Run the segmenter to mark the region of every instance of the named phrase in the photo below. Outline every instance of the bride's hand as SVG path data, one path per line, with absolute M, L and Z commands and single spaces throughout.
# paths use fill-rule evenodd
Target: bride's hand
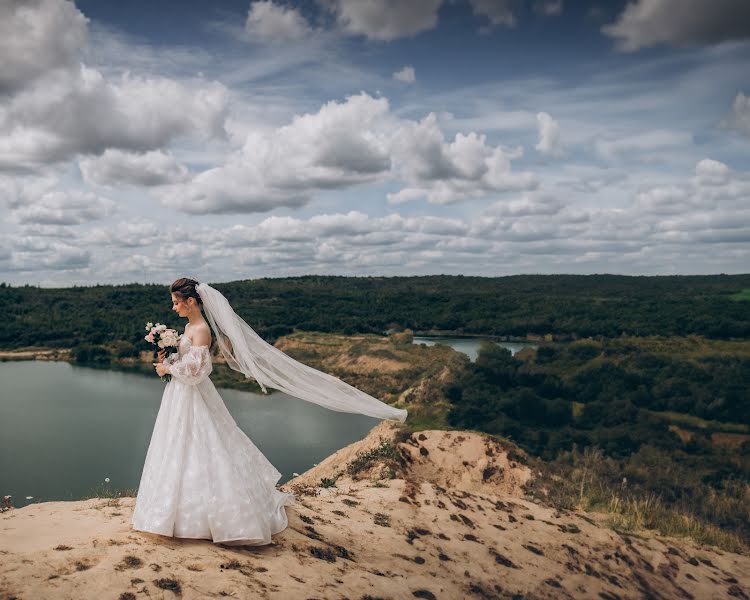
M 160 377 L 165 375 L 167 373 L 166 368 L 167 370 L 167 366 L 160 362 L 158 363 L 152 363 L 155 367 L 155 369 L 157 373 Z
M 158 351 L 158 356 L 159 362 L 164 362 L 166 355 L 166 350 L 162 349 Z

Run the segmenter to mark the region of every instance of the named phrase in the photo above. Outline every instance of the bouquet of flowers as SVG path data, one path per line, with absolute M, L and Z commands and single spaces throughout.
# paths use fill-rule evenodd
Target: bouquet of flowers
M 154 360 L 158 360 L 158 349 L 164 349 L 169 351 L 168 357 L 176 353 L 181 337 L 176 330 L 167 328 L 165 324 L 147 322 L 145 329 L 150 332 L 143 338 L 159 348 L 154 350 Z M 168 373 L 161 377 L 161 381 L 170 381 L 172 376 Z

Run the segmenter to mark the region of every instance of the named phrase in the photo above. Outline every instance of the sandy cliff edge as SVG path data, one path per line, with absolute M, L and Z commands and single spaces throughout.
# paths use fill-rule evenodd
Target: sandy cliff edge
M 690 541 L 647 535 L 624 535 L 600 526 L 588 516 L 537 504 L 524 496 L 522 486 L 533 474 L 495 439 L 472 431 L 426 431 L 407 436 L 396 422 L 382 421 L 364 439 L 344 448 L 281 487 L 298 494 L 298 506 L 288 507 L 289 527 L 268 546 L 233 548 L 202 540 L 183 540 L 133 531 L 129 526 L 135 498 L 38 503 L 0 514 L 0 600 L 107 598 L 130 600 L 138 598 L 379 598 L 480 598 L 750 598 L 750 557 L 698 547 Z M 381 455 L 369 464 L 361 457 L 367 452 Z M 326 479 L 336 487 L 320 486 Z M 365 466 L 356 473 L 350 465 Z

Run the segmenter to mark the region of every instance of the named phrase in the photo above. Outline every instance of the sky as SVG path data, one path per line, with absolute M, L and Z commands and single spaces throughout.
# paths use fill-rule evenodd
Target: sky
M 745 0 L 324 0 L 197 1 L 8 0 L 0 3 L 0 282 L 49 286 L 170 282 L 184 276 L 207 282 L 313 274 L 357 276 L 456 274 L 490 276 L 563 273 L 648 275 L 748 273 L 750 262 L 750 3 Z

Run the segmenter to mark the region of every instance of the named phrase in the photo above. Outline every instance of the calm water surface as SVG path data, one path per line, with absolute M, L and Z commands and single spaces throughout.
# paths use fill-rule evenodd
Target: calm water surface
M 413 336 L 413 343 L 431 345 L 438 343 L 449 345 L 457 351 L 466 354 L 472 362 L 476 360 L 481 342 L 485 338 L 470 338 L 439 336 Z M 537 348 L 538 344 L 521 342 L 495 342 L 498 345 L 508 349 L 514 354 L 525 347 Z
M 0 364 L 0 496 L 10 494 L 16 507 L 39 501 L 80 499 L 99 486 L 108 486 L 113 489 L 137 488 L 156 416 L 165 384 L 156 376 L 82 367 L 65 362 L 9 361 Z M 339 449 L 365 436 L 380 420 L 364 416 L 337 412 L 279 393 L 266 395 L 220 389 L 220 394 L 237 423 L 282 474 L 280 484 L 291 478 L 293 472 L 301 473 Z

